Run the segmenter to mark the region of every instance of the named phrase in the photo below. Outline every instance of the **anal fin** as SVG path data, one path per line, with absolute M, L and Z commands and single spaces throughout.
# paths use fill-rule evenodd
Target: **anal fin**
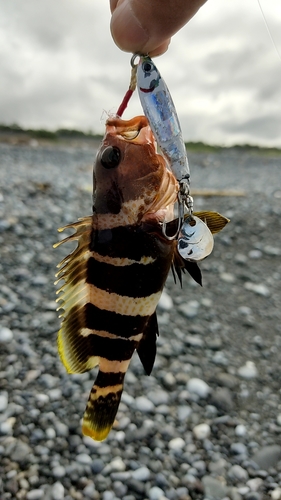
M 155 311 L 150 318 L 144 332 L 141 340 L 137 349 L 138 354 L 141 362 L 147 375 L 150 375 L 154 364 L 156 353 L 156 339 L 159 334 L 158 329 L 158 325 L 156 313 Z

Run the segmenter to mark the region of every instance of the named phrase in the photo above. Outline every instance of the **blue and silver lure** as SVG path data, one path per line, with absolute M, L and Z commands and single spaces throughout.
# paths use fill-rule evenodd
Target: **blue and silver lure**
M 179 224 L 177 232 L 173 237 L 168 237 L 165 232 L 165 224 L 163 224 L 163 233 L 169 239 L 178 238 L 178 250 L 181 256 L 185 259 L 197 261 L 201 260 L 210 254 L 213 248 L 213 237 L 211 232 L 207 225 L 200 219 L 192 214 L 193 208 L 193 200 L 190 194 L 190 171 L 185 146 L 177 113 L 171 96 L 168 88 L 160 73 L 154 63 L 149 56 L 143 56 L 133 55 L 131 62 L 132 66 L 135 67 L 135 59 L 139 56 L 139 61 L 137 67 L 137 87 L 141 104 L 157 142 L 160 147 L 169 167 L 175 176 L 179 183 L 179 193 L 178 197 L 179 207 Z

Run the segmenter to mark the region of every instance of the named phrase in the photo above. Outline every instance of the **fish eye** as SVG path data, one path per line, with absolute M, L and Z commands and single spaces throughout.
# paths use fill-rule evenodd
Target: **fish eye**
M 105 168 L 109 169 L 117 167 L 119 165 L 121 158 L 121 153 L 119 148 L 110 146 L 106 148 L 105 148 L 101 154 L 101 158 L 100 158 L 102 166 Z
M 143 63 L 143 70 L 146 72 L 150 72 L 153 68 L 151 63 L 147 62 Z

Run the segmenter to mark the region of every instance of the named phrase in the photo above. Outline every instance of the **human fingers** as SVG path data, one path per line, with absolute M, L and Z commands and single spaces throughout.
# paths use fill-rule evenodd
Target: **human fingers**
M 111 25 L 111 30 L 114 41 L 124 51 L 136 53 L 149 53 L 151 56 L 163 54 L 167 49 L 170 42 L 170 38 L 192 18 L 206 0 L 110 0 L 110 6 L 112 14 Z

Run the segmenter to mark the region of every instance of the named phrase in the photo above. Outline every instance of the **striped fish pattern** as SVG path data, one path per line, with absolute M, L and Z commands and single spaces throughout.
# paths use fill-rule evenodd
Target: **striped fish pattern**
M 94 170 L 94 200 L 93 215 L 84 218 L 59 230 L 73 229 L 74 233 L 57 244 L 69 241 L 77 241 L 77 246 L 73 252 L 60 262 L 56 281 L 64 280 L 63 285 L 58 289 L 62 321 L 58 337 L 58 349 L 62 361 L 68 373 L 83 373 L 99 365 L 99 370 L 91 391 L 83 419 L 82 433 L 100 441 L 106 438 L 114 422 L 123 389 L 124 378 L 133 354 L 136 350 L 147 374 L 151 373 L 156 353 L 156 340 L 158 333 L 157 319 L 155 311 L 171 265 L 181 280 L 181 272 L 185 269 L 201 284 L 201 273 L 196 263 L 184 261 L 176 252 L 176 242 L 166 239 L 162 233 L 162 222 L 168 220 L 173 234 L 175 225 L 173 210 L 178 191 L 178 182 L 168 169 L 162 156 L 157 154 L 155 141 L 145 116 L 126 121 L 111 117 L 106 124 L 106 133 L 96 159 Z
M 168 171 L 162 156 L 157 154 L 154 138 L 144 117 L 126 121 L 116 118 L 108 120 L 106 134 L 96 160 L 94 172 L 95 197 L 93 215 L 66 227 L 76 230 L 74 234 L 62 241 L 78 241 L 77 248 L 59 264 L 58 280 L 63 279 L 64 283 L 59 290 L 63 320 L 58 336 L 58 347 L 61 359 L 69 373 L 83 373 L 99 364 L 99 371 L 89 398 L 83 421 L 82 432 L 96 440 L 103 440 L 108 434 L 114 422 L 123 389 L 123 381 L 133 353 L 137 351 L 147 373 L 151 372 L 156 352 L 157 320 L 155 310 L 173 259 L 175 244 L 162 236 L 160 221 L 168 215 L 173 216 L 173 207 L 177 196 L 178 184 L 172 173 Z

